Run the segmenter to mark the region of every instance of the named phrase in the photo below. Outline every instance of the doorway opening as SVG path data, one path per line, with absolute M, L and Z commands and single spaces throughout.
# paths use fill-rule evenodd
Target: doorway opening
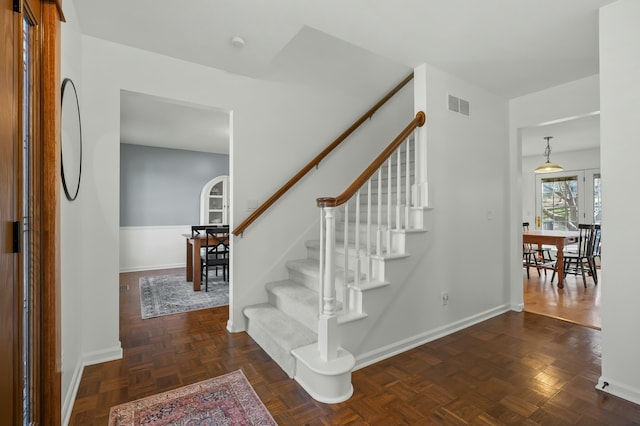
M 193 267 L 197 255 L 185 256 L 185 245 L 191 248 L 192 226 L 202 224 L 203 208 L 201 204 L 203 187 L 219 176 L 227 177 L 220 189 L 225 191 L 207 196 L 208 216 L 216 209 L 220 213 L 215 219 L 217 224 L 228 225 L 231 217 L 230 178 L 231 111 L 125 90 L 120 91 L 120 222 L 119 227 L 120 273 L 135 273 L 155 270 L 154 276 L 144 280 L 145 289 L 152 288 L 155 283 L 170 283 L 172 289 L 180 289 L 180 294 L 158 290 L 151 299 L 158 302 L 159 295 L 180 297 L 177 305 L 193 307 L 213 297 L 212 291 L 205 294 L 205 286 L 193 279 L 201 275 Z M 226 283 L 228 297 L 232 285 L 230 277 L 218 281 Z M 121 286 L 120 292 L 139 290 L 126 286 Z M 155 308 L 162 309 L 173 305 L 168 301 Z M 143 303 L 140 309 L 146 312 L 148 306 Z
M 581 117 L 557 121 L 551 124 L 521 129 L 522 159 L 522 220 L 530 223 L 530 229 L 545 231 L 576 231 L 579 223 L 600 223 L 602 212 L 599 137 L 599 114 L 589 114 Z M 530 269 L 529 277 L 523 272 L 523 290 L 524 310 L 599 329 L 601 325 L 600 304 L 600 285 L 589 278 L 585 289 L 581 276 L 567 275 L 562 290 L 557 287 L 558 277 L 552 279 L 554 271 Z M 545 174 L 535 174 L 532 170 L 545 159 L 543 155 L 546 136 L 554 136 L 553 161 L 561 165 L 565 171 Z M 549 248 L 554 259 L 557 253 L 554 246 L 544 247 Z

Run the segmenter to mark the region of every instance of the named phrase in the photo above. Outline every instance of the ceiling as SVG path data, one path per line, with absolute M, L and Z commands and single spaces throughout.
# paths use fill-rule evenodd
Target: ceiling
M 120 139 L 122 143 L 225 154 L 229 154 L 229 113 L 206 106 L 201 106 L 129 91 L 122 90 L 120 98 Z
M 506 98 L 512 98 L 598 73 L 598 8 L 615 0 L 405 0 L 401 2 L 377 0 L 232 0 L 73 0 L 84 34 L 256 78 L 293 80 L 300 83 L 359 91 L 383 92 L 417 64 L 428 63 Z M 229 40 L 238 34 L 247 41 L 243 49 L 235 48 Z M 362 78 L 362 69 L 367 69 L 367 78 Z
M 581 117 L 578 117 L 534 127 L 530 127 L 522 130 L 522 156 L 527 156 L 538 155 L 544 160 L 544 152 L 546 145 L 545 137 L 551 136 L 550 145 L 553 153 L 599 148 L 600 144 L 600 115 L 595 113 Z

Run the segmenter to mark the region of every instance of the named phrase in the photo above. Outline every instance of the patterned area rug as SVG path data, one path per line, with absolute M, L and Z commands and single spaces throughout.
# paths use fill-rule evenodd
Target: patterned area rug
M 140 291 L 141 314 L 144 319 L 225 305 L 229 304 L 229 287 L 228 282 L 223 281 L 221 277 L 209 277 L 208 291 L 204 292 L 204 284 L 202 284 L 202 290 L 198 292 L 193 292 L 193 283 L 185 281 L 185 275 L 163 275 L 152 277 L 141 277 L 139 283 Z
M 217 425 L 276 425 L 276 423 L 247 380 L 241 369 L 228 374 L 163 393 L 116 406 L 110 409 L 109 426 L 166 425 L 202 426 Z

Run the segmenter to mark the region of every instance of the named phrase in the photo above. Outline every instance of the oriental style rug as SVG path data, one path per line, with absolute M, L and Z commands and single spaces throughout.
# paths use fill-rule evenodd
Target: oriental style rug
M 241 369 L 233 372 L 211 379 L 145 398 L 112 407 L 110 411 L 109 426 L 161 426 L 169 425 L 192 426 L 227 425 L 276 425 L 275 421 L 255 392 Z
M 229 304 L 229 284 L 220 277 L 209 277 L 208 291 L 204 291 L 205 287 L 203 282 L 200 292 L 193 292 L 193 283 L 185 281 L 185 275 L 161 275 L 163 276 L 142 277 L 139 282 L 141 313 L 142 319 L 144 319 L 225 305 Z

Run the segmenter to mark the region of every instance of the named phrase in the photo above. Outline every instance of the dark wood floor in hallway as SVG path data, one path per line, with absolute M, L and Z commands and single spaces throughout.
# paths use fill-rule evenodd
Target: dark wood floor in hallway
M 228 309 L 223 307 L 143 320 L 140 316 L 138 281 L 142 275 L 159 275 L 177 270 L 120 274 L 120 336 L 124 353 L 124 359 L 86 367 L 79 387 L 70 425 L 106 425 L 111 406 L 242 369 L 258 395 L 280 425 L 519 425 L 640 425 L 640 406 L 597 391 L 594 387 L 600 374 L 600 331 L 531 313 L 509 312 L 353 373 L 354 396 L 344 403 L 329 405 L 316 402 L 278 367 L 247 334 L 226 332 Z

